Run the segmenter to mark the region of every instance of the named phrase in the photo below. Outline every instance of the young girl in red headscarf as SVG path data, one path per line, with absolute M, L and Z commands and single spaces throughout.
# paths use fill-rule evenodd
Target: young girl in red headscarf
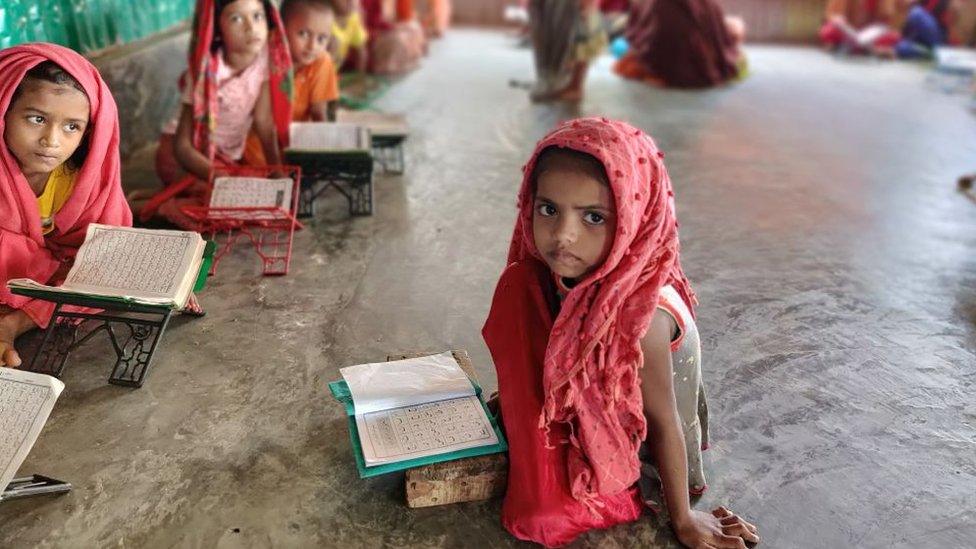
M 707 420 L 701 376 L 699 339 L 693 312 L 696 300 L 681 267 L 673 194 L 661 154 L 648 134 L 622 122 L 591 118 L 563 123 L 541 141 L 524 169 L 518 216 L 506 268 L 500 278 L 483 332 L 497 370 L 501 413 L 510 448 L 508 488 L 502 510 L 503 525 L 516 537 L 550 546 L 564 545 L 585 531 L 637 520 L 645 504 L 668 513 L 680 543 L 692 547 L 745 547 L 744 540 L 758 542 L 756 528 L 723 507 L 707 514 L 690 508 L 689 494 L 705 491 L 700 451 L 707 445 Z M 642 467 L 640 453 L 650 462 Z M 655 503 L 663 495 L 664 508 Z
M 281 164 L 281 151 L 287 143 L 291 118 L 291 60 L 279 12 L 269 0 L 198 0 L 194 20 L 194 32 L 189 51 L 189 69 L 181 79 L 181 105 L 178 117 L 165 127 L 156 156 L 157 173 L 166 187 L 141 208 L 140 218 L 145 221 L 157 214 L 174 224 L 186 227 L 193 226 L 180 210 L 183 205 L 202 204 L 206 191 L 206 184 L 215 165 L 235 164 L 241 162 L 247 137 L 252 126 L 260 140 L 268 165 Z
M 119 149 L 119 128 L 116 105 L 108 88 L 95 67 L 80 55 L 62 46 L 36 43 L 0 50 L 0 74 L 5 75 L 0 84 L 0 131 L 4 142 L 0 150 L 0 366 L 19 366 L 22 360 L 14 347 L 16 337 L 34 327 L 46 327 L 54 307 L 53 303 L 12 295 L 6 287 L 6 281 L 16 278 L 31 278 L 42 283 L 57 284 L 65 277 L 84 238 L 90 222 L 129 227 L 132 217 L 121 188 Z

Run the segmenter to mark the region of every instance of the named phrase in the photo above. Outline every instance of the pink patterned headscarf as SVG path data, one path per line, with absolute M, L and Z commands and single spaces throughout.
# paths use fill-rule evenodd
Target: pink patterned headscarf
M 520 212 L 510 247 L 509 264 L 530 257 L 543 260 L 534 243 L 532 225 L 535 184 L 531 177 L 539 154 L 548 147 L 561 147 L 589 154 L 603 163 L 614 198 L 617 222 L 613 245 L 604 263 L 582 279 L 565 297 L 550 336 L 543 367 L 544 406 L 539 426 L 550 434 L 554 423 L 568 424 L 569 441 L 548 440 L 550 444 L 569 443 L 568 475 L 573 498 L 587 503 L 597 496 L 617 493 L 633 484 L 639 477 L 638 449 L 647 434 L 638 374 L 644 360 L 639 341 L 646 333 L 663 285 L 673 285 L 691 310 L 697 301 L 679 262 L 678 226 L 671 183 L 660 152 L 650 136 L 629 124 L 604 118 L 584 118 L 563 123 L 539 142 L 526 167 L 518 200 Z

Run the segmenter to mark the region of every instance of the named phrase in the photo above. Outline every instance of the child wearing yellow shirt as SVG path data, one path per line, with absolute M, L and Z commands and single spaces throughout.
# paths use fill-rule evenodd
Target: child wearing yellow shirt
M 334 47 L 333 51 L 338 67 L 342 70 L 351 70 L 362 73 L 366 71 L 368 58 L 366 49 L 369 37 L 361 17 L 357 0 L 333 0 L 333 5 L 336 12 L 336 19 L 333 25 Z

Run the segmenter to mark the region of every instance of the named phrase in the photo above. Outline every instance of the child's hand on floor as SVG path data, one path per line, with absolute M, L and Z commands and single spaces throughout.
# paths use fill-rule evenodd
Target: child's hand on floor
M 694 549 L 712 549 L 731 548 L 746 549 L 746 541 L 758 544 L 760 540 L 756 527 L 736 515 L 724 507 L 719 507 L 710 513 L 693 510 L 683 523 L 674 525 L 675 532 L 679 540 L 684 546 Z

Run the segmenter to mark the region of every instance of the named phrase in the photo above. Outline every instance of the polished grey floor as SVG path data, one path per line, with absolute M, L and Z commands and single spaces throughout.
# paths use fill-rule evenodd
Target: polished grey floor
M 147 386 L 137 391 L 106 385 L 105 347 L 89 346 L 66 372 L 67 389 L 24 468 L 69 480 L 76 488 L 66 497 L 0 504 L 0 546 L 255 547 L 275 546 L 412 547 L 479 547 L 519 545 L 498 524 L 499 501 L 407 510 L 400 477 L 359 481 L 351 461 L 345 418 L 325 390 L 341 366 L 380 359 L 397 351 L 467 348 L 488 388 L 495 386 L 492 367 L 479 333 L 510 236 L 519 169 L 536 139 L 561 117 L 596 114 L 629 119 L 658 138 L 676 187 L 686 269 L 699 294 L 705 377 L 713 418 L 713 448 L 708 454 L 709 491 L 700 507 L 724 503 L 758 523 L 767 547 L 967 547 L 976 539 L 976 204 L 955 190 L 954 177 L 976 167 L 976 127 L 965 96 L 944 94 L 926 83 L 925 67 L 835 59 L 811 49 L 752 47 L 750 79 L 731 88 L 695 93 L 658 90 L 616 79 L 605 58 L 592 70 L 587 99 L 578 109 L 532 105 L 507 80 L 531 78 L 530 56 L 499 33 L 457 30 L 436 46 L 423 68 L 396 86 L 380 103 L 385 109 L 408 112 L 414 133 L 407 146 L 408 174 L 378 179 L 376 215 L 350 220 L 335 196 L 296 238 L 292 272 L 285 278 L 260 278 L 256 257 L 243 251 L 227 258 L 201 298 L 209 314 L 198 320 L 178 319 L 168 332 Z M 635 524 L 583 536 L 579 547 L 675 547 L 668 528 L 647 517 Z M 138 185 L 151 156 L 144 154 L 130 162 L 128 185 Z

